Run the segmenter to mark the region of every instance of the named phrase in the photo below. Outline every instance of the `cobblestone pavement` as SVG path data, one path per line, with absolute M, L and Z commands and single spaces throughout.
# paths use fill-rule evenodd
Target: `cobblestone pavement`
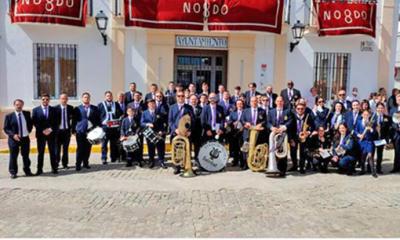
M 400 175 L 387 174 L 375 179 L 370 176 L 345 176 L 334 173 L 326 174 L 289 175 L 286 179 L 265 178 L 265 174 L 239 171 L 233 168 L 223 173 L 204 175 L 189 179 L 184 179 L 173 175 L 173 169 L 125 168 L 122 163 L 111 164 L 107 166 L 100 165 L 99 155 L 92 156 L 92 169 L 76 174 L 74 170 L 61 170 L 59 175 L 46 174 L 42 176 L 29 178 L 21 176 L 15 180 L 10 180 L 7 171 L 7 155 L 0 155 L 0 237 L 273 237 L 400 237 Z M 390 171 L 391 163 L 386 160 L 384 171 Z M 49 163 L 46 159 L 47 171 Z

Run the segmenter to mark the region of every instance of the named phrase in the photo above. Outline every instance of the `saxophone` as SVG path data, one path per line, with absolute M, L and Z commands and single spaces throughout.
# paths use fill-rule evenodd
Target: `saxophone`
M 265 170 L 268 156 L 269 149 L 268 148 L 268 144 L 260 144 L 256 146 L 257 139 L 258 137 L 259 131 L 253 127 L 249 129 L 250 135 L 248 145 L 248 152 L 247 163 L 250 169 L 254 172 L 259 172 Z
M 299 135 L 299 139 L 301 143 L 304 143 L 306 140 L 308 136 L 307 131 L 309 127 L 307 123 L 308 122 L 309 114 L 306 117 L 306 118 L 304 122 L 302 130 Z
M 184 115 L 179 121 L 178 129 L 180 134 L 173 139 L 172 144 L 172 149 L 171 158 L 172 162 L 176 165 L 183 165 L 184 172 L 180 177 L 194 177 L 195 175 L 193 172 L 191 158 L 190 142 L 187 136 L 188 131 L 191 125 L 191 117 L 188 115 Z

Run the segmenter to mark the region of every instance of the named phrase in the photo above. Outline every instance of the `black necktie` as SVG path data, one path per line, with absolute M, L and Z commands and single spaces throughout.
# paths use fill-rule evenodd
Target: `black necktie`
M 18 113 L 18 118 L 19 132 L 19 136 L 22 137 L 23 137 L 22 121 L 22 118 L 21 113 Z

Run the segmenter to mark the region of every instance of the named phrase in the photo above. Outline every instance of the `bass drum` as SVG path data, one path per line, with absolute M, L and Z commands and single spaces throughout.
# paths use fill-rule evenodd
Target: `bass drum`
M 217 142 L 208 142 L 201 147 L 198 156 L 199 162 L 202 168 L 210 172 L 216 172 L 220 171 L 226 167 L 228 161 L 229 155 L 227 151 L 223 145 Z

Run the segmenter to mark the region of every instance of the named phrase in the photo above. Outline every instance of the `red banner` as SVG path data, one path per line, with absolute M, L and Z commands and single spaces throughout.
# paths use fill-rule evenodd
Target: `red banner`
M 87 8 L 87 0 L 11 0 L 10 15 L 12 23 L 39 23 L 58 24 L 78 26 L 86 26 Z
M 233 31 L 241 31 L 245 30 L 262 31 L 277 33 L 281 32 L 283 9 L 283 0 L 270 0 L 266 1 L 252 0 L 125 0 L 125 26 L 135 26 L 149 28 L 176 29 L 199 30 L 207 29 L 213 31 L 222 31 L 226 30 Z
M 320 36 L 336 35 L 359 34 L 369 35 L 375 38 L 376 24 L 376 3 L 337 1 L 329 1 L 318 2 L 314 0 L 314 5 L 318 15 L 319 31 Z

